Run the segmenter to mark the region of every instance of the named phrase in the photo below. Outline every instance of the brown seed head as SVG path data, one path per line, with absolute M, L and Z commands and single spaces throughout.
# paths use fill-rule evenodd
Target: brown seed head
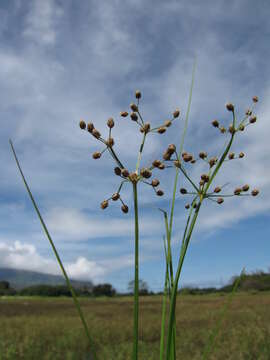
M 248 117 L 249 116 L 252 115 L 252 111 L 249 109 L 247 109 L 245 113 Z
M 83 130 L 86 128 L 86 124 L 85 121 L 81 120 L 79 123 L 80 128 Z
M 169 153 L 167 149 L 163 154 L 163 159 L 166 161 L 170 160 L 170 159 L 172 155 L 170 152 Z
M 125 169 L 121 169 L 121 175 L 124 177 L 128 177 L 129 175 L 129 171 L 128 170 L 124 168 Z
M 123 204 L 121 208 L 122 212 L 124 213 L 128 213 L 128 209 L 129 210 L 127 205 L 125 205 Z
M 234 111 L 234 105 L 231 103 L 227 103 L 226 106 L 227 110 L 230 111 Z
M 218 204 L 222 204 L 224 201 L 224 199 L 222 198 L 218 198 L 217 201 Z
M 229 131 L 231 134 L 235 133 L 235 129 L 232 123 L 231 125 L 230 123 L 229 127 Z
M 166 127 L 161 127 L 159 128 L 158 128 L 157 132 L 160 134 L 162 134 L 166 132 Z
M 183 160 L 186 162 L 188 162 L 192 160 L 193 158 L 194 157 L 190 154 L 186 154 L 183 156 Z
M 130 117 L 133 121 L 137 121 L 138 117 L 136 113 L 134 112 L 133 111 L 130 115 Z
M 179 117 L 180 113 L 180 111 L 181 110 L 177 109 L 173 112 L 173 117 L 175 118 Z
M 132 103 L 131 102 L 130 107 L 133 112 L 138 112 L 138 108 L 136 104 Z
M 133 172 L 129 174 L 129 178 L 132 183 L 136 183 L 138 180 L 138 175 L 134 172 Z
M 107 121 L 107 125 L 109 128 L 113 128 L 114 126 L 114 122 L 113 118 L 109 118 Z
M 145 178 L 150 178 L 152 176 L 152 172 L 148 169 L 146 168 L 142 168 L 140 172 L 141 176 L 143 176 Z
M 115 167 L 114 169 L 114 173 L 118 176 L 122 175 L 121 174 L 121 169 L 119 167 Z
M 189 209 L 190 207 L 189 203 L 188 205 L 187 203 L 185 206 L 186 209 Z
M 144 133 L 148 133 L 150 131 L 150 127 L 151 127 L 150 123 L 145 123 L 143 127 L 143 131 Z
M 242 152 L 239 153 L 239 158 L 243 158 L 245 154 Z
M 201 180 L 205 181 L 203 182 L 208 182 L 209 180 L 209 176 L 206 174 L 202 174 L 201 176 Z
M 258 97 L 257 96 L 253 96 L 252 100 L 253 100 L 254 103 L 257 103 L 258 101 Z
M 154 167 L 159 167 L 159 166 L 162 162 L 159 160 L 154 160 L 152 164 Z
M 160 183 L 158 179 L 153 179 L 151 183 L 151 184 L 153 187 L 157 187 Z
M 159 196 L 163 196 L 164 194 L 164 192 L 160 189 L 158 190 L 157 190 L 156 194 Z
M 207 153 L 205 152 L 201 152 L 200 151 L 199 156 L 201 159 L 205 159 L 207 157 Z
M 99 152 L 94 152 L 92 156 L 94 160 L 95 159 L 99 159 L 101 157 L 101 153 Z
M 200 180 L 199 185 L 202 186 L 206 183 L 205 182 L 204 180 Z
M 223 126 L 220 127 L 220 132 L 223 133 L 227 132 L 226 131 L 226 128 Z
M 246 192 L 247 191 L 249 190 L 249 186 L 250 185 L 246 184 L 242 187 L 242 191 Z
M 219 122 L 217 120 L 213 120 L 212 123 L 213 126 L 215 127 L 219 127 Z
M 254 116 L 249 119 L 249 123 L 255 123 L 257 120 L 256 116 Z
M 257 196 L 259 194 L 259 190 L 258 189 L 254 189 L 253 191 L 252 189 L 251 195 L 253 196 Z
M 128 116 L 128 112 L 126 111 L 122 111 L 124 112 L 120 112 L 120 116 L 123 117 L 127 117 Z
M 141 93 L 138 89 L 135 93 L 135 97 L 138 99 L 142 98 L 141 97 Z
M 87 124 L 87 131 L 91 133 L 92 133 L 92 132 L 94 128 L 94 124 L 90 122 L 90 123 Z
M 235 196 L 236 195 L 239 195 L 241 193 L 242 189 L 243 188 L 236 188 L 234 191 Z
M 174 163 L 175 167 L 180 168 L 181 167 L 181 163 L 180 160 L 175 160 Z
M 167 151 L 171 154 L 173 154 L 176 150 L 176 146 L 174 144 L 170 144 L 168 147 Z
M 180 193 L 182 194 L 186 194 L 187 192 L 188 191 L 184 188 L 180 188 Z
M 165 169 L 165 167 L 164 163 L 162 163 L 157 167 L 161 170 Z
M 172 122 L 171 120 L 167 120 L 164 122 L 164 126 L 169 127 L 171 126 Z
M 210 157 L 208 164 L 209 162 L 210 168 L 214 166 L 216 164 L 217 160 L 217 158 L 215 157 L 211 158 Z
M 244 131 L 245 127 L 243 124 L 240 124 L 238 129 L 241 131 Z
M 106 209 L 108 207 L 109 203 L 107 200 L 105 200 L 101 203 L 100 207 L 101 205 L 101 209 Z
M 110 138 L 107 139 L 106 143 L 108 147 L 112 147 L 114 144 L 114 139 L 110 137 Z
M 92 134 L 95 138 L 99 139 L 101 136 L 100 132 L 96 129 L 95 128 L 92 130 Z
M 215 193 L 219 193 L 221 191 L 221 187 L 217 186 L 218 187 L 215 187 L 214 191 Z
M 228 157 L 230 160 L 234 159 L 235 155 L 232 151 L 231 153 L 229 153 Z
M 112 196 L 112 200 L 115 201 L 116 201 L 120 198 L 120 194 L 118 193 L 114 193 Z

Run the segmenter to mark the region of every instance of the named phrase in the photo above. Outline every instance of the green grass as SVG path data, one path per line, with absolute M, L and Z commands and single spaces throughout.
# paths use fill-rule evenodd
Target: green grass
M 87 354 L 88 342 L 75 308 L 71 299 L 67 298 L 0 298 L 0 360 L 19 359 L 55 359 L 72 359 L 77 360 L 88 359 Z M 262 360 L 270 360 L 270 292 L 254 292 L 252 293 L 237 293 L 232 301 L 214 350 L 209 359 Z M 94 339 L 98 359 L 105 360 L 127 360 L 131 359 L 133 340 L 133 300 L 130 296 L 111 299 L 80 299 L 81 304 L 88 324 Z M 181 296 L 177 299 L 176 338 L 176 350 L 177 358 L 186 360 L 191 359 L 201 359 L 203 351 L 228 297 L 217 294 L 211 295 Z M 150 296 L 140 298 L 139 353 L 139 358 L 150 360 L 159 359 L 160 334 L 160 318 L 162 303 L 162 296 Z

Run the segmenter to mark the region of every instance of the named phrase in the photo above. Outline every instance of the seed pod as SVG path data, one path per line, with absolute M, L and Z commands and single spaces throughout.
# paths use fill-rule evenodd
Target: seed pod
M 164 192 L 160 189 L 158 190 L 157 190 L 156 194 L 159 196 L 163 196 L 164 194 Z
M 193 158 L 192 157 L 191 164 L 197 163 L 195 162 L 197 161 Z
M 159 128 L 158 128 L 157 132 L 160 134 L 162 134 L 166 132 L 166 127 L 161 127 Z
M 203 174 L 202 173 L 201 178 L 204 182 L 208 182 L 209 180 L 209 176 L 207 174 Z
M 90 122 L 87 124 L 87 131 L 91 133 L 92 133 L 92 132 L 94 128 L 94 124 Z
M 234 111 L 234 105 L 231 103 L 227 103 L 226 106 L 227 110 L 230 111 Z
M 175 167 L 180 168 L 181 167 L 181 163 L 180 160 L 175 160 L 174 163 Z
M 130 115 L 130 117 L 133 121 L 137 121 L 138 117 L 136 113 L 134 112 L 133 111 Z
M 245 113 L 248 117 L 249 116 L 252 115 L 252 111 L 249 109 L 247 109 Z
M 130 107 L 133 112 L 138 112 L 138 108 L 136 104 L 132 103 L 131 102 Z
M 172 122 L 171 120 L 167 120 L 164 122 L 164 126 L 169 127 L 171 126 Z
M 154 160 L 152 164 L 154 167 L 159 167 L 159 166 L 162 162 L 159 160 Z
M 222 204 L 224 201 L 224 199 L 222 198 L 218 198 L 217 201 L 218 204 Z
M 99 152 L 94 152 L 92 156 L 94 160 L 95 159 L 99 159 L 101 157 L 101 153 Z
M 254 103 L 257 103 L 258 101 L 258 97 L 257 96 L 253 96 L 252 100 L 253 100 Z
M 125 169 L 121 169 L 121 175 L 124 177 L 128 177 L 129 175 L 129 171 L 128 170 L 124 168 Z
M 170 144 L 168 147 L 168 150 L 167 148 L 168 153 L 173 154 L 176 150 L 176 146 L 174 144 Z
M 244 131 L 245 127 L 243 124 L 240 124 L 238 129 L 241 131 Z
M 232 152 L 233 153 L 229 153 L 228 157 L 230 160 L 234 159 L 235 154 Z
M 86 128 L 86 124 L 82 119 L 79 123 L 80 128 L 83 130 Z
M 123 117 L 127 117 L 128 116 L 128 112 L 126 111 L 122 112 L 120 112 L 120 116 Z
M 135 97 L 138 99 L 142 98 L 141 97 L 141 93 L 138 89 L 135 93 Z
M 107 200 L 105 200 L 101 203 L 100 207 L 101 205 L 101 209 L 106 209 L 108 207 L 109 203 Z
M 200 158 L 203 159 L 207 157 L 207 153 L 205 152 L 200 152 L 199 155 Z
M 117 193 L 115 193 L 112 195 L 112 199 L 113 201 L 117 201 L 120 197 L 120 195 L 117 191 Z
M 236 188 L 234 191 L 235 196 L 236 195 L 239 195 L 241 193 L 242 189 L 243 188 Z
M 199 185 L 202 186 L 206 183 L 205 182 L 204 180 L 200 180 Z
M 225 133 L 226 132 L 226 128 L 222 126 L 221 125 L 220 130 L 221 133 Z
M 249 119 L 249 123 L 255 123 L 257 119 L 256 116 L 254 116 Z
M 129 210 L 127 205 L 123 204 L 121 208 L 122 212 L 124 213 L 128 213 L 128 209 Z
M 244 157 L 244 153 L 242 152 L 239 153 L 239 158 L 243 158 Z
M 219 127 L 219 122 L 217 120 L 213 120 L 212 123 L 213 126 L 215 127 Z
M 235 133 L 235 129 L 232 123 L 231 125 L 230 123 L 229 127 L 229 131 L 231 134 Z
M 172 154 L 168 152 L 168 150 L 164 152 L 163 155 L 163 159 L 166 161 L 170 160 L 170 159 L 172 155 Z
M 110 138 L 107 139 L 106 143 L 108 147 L 112 147 L 114 144 L 114 139 L 110 137 Z
M 118 176 L 122 175 L 121 174 L 121 169 L 119 167 L 115 167 L 114 170 L 115 174 Z
M 190 207 L 189 203 L 188 205 L 187 203 L 185 206 L 186 209 L 189 209 Z
M 246 192 L 247 191 L 249 190 L 249 186 L 250 185 L 246 184 L 242 187 L 242 191 Z
M 219 193 L 221 191 L 221 187 L 217 186 L 218 187 L 215 187 L 214 191 L 215 193 Z
M 209 162 L 210 168 L 214 166 L 216 164 L 217 160 L 214 156 L 213 158 L 210 158 L 208 164 Z
M 180 193 L 182 194 L 186 194 L 187 192 L 188 191 L 184 188 L 180 188 Z
M 95 128 L 92 130 L 92 134 L 95 138 L 99 139 L 101 136 L 100 132 L 96 129 Z
M 165 169 L 165 167 L 164 163 L 162 163 L 157 167 L 161 170 Z
M 259 194 L 259 190 L 258 189 L 254 189 L 253 191 L 252 189 L 251 195 L 253 196 L 257 196 Z
M 143 131 L 144 133 L 148 133 L 150 130 L 150 125 L 151 127 L 150 123 L 145 123 L 143 127 Z
M 107 126 L 110 128 L 113 128 L 114 126 L 114 122 L 113 118 L 109 118 L 107 122 Z
M 153 187 L 157 187 L 160 183 L 158 179 L 153 179 L 151 183 L 151 184 Z
M 187 154 L 183 156 L 183 160 L 186 162 L 188 162 L 192 160 L 193 156 L 191 154 Z
M 177 109 L 173 112 L 173 117 L 175 118 L 179 117 L 180 113 L 180 111 L 181 110 Z
M 138 175 L 134 172 L 133 172 L 129 174 L 129 178 L 132 183 L 136 183 L 138 180 Z
M 146 168 L 142 168 L 140 172 L 141 176 L 143 176 L 145 178 L 150 178 L 152 176 L 152 172 L 148 169 Z

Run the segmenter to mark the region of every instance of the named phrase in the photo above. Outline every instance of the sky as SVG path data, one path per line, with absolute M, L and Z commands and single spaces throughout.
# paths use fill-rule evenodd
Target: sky
M 160 159 L 168 144 L 175 143 L 178 148 L 183 131 L 194 59 L 197 63 L 188 130 L 185 138 L 184 149 L 197 157 L 200 150 L 217 157 L 230 136 L 221 133 L 210 124 L 214 118 L 227 128 L 232 121 L 232 115 L 224 105 L 230 101 L 234 104 L 238 121 L 243 118 L 255 95 L 260 99 L 254 111 L 258 121 L 236 135 L 232 148 L 235 153 L 245 152 L 244 158 L 225 162 L 212 186 L 228 184 L 223 192 L 230 195 L 236 187 L 248 183 L 251 189 L 258 188 L 260 192 L 258 197 L 227 197 L 222 205 L 209 201 L 203 203 L 187 253 L 180 281 L 181 286 L 222 286 L 245 267 L 246 271 L 268 270 L 270 266 L 270 189 L 269 127 L 270 104 L 270 70 L 269 66 L 270 6 L 269 1 L 154 1 L 130 0 L 124 1 L 18 0 L 1 0 L 0 5 L 0 113 L 1 117 L 0 146 L 0 267 L 5 267 L 60 274 L 59 268 L 22 182 L 11 151 L 8 140 L 12 140 L 27 180 L 69 275 L 75 279 L 91 280 L 95 283 L 109 282 L 119 291 L 125 291 L 133 275 L 134 242 L 133 199 L 131 184 L 125 184 L 120 195 L 129 208 L 128 214 L 121 213 L 121 202 L 110 202 L 107 209 L 101 210 L 100 203 L 117 191 L 120 179 L 114 173 L 115 164 L 106 151 L 98 161 L 92 158 L 93 152 L 104 149 L 94 137 L 79 128 L 79 121 L 92 122 L 104 137 L 108 137 L 107 119 L 112 116 L 116 124 L 111 132 L 115 142 L 114 149 L 129 170 L 134 172 L 142 136 L 137 125 L 128 117 L 120 118 L 119 111 L 128 111 L 136 90 L 141 90 L 140 110 L 145 121 L 155 128 L 171 117 L 176 108 L 180 108 L 180 116 L 164 134 L 150 133 L 146 140 L 141 166 L 146 167 L 155 159 Z M 140 278 L 146 281 L 153 292 L 163 290 L 165 263 L 163 247 L 164 225 L 160 208 L 169 211 L 171 203 L 175 170 L 171 168 L 163 171 L 154 171 L 153 177 L 158 177 L 165 196 L 158 198 L 150 186 L 139 183 L 140 267 Z M 174 266 L 177 265 L 182 235 L 187 217 L 185 206 L 191 197 L 181 195 L 179 189 L 184 186 L 191 190 L 181 174 L 178 182 L 172 244 Z M 197 184 L 202 173 L 208 170 L 207 164 L 198 160 L 194 165 L 186 164 L 186 172 Z

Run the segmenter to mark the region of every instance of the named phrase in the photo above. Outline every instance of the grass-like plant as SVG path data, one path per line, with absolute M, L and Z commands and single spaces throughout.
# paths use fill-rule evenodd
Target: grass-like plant
M 180 109 L 173 111 L 171 117 L 157 126 L 144 121 L 140 107 L 142 95 L 140 91 L 135 92 L 135 102 L 130 104 L 130 112 L 124 110 L 119 114 L 123 118 L 130 118 L 141 134 L 141 142 L 136 160 L 133 169 L 129 169 L 124 164 L 115 150 L 112 132 L 115 122 L 113 118 L 109 118 L 107 122 L 109 136 L 103 137 L 93 124 L 81 120 L 79 124 L 80 128 L 94 137 L 101 144 L 102 149 L 93 153 L 93 159 L 100 159 L 105 151 L 109 153 L 115 163 L 114 172 L 120 181 L 117 191 L 101 202 L 101 209 L 106 209 L 111 201 L 121 203 L 121 210 L 125 215 L 130 210 L 121 195 L 122 185 L 130 185 L 133 193 L 134 223 L 134 317 L 133 340 L 133 360 L 138 360 L 139 298 L 139 213 L 138 196 L 138 184 L 142 183 L 151 187 L 157 196 L 163 196 L 164 192 L 159 188 L 160 182 L 157 178 L 150 180 L 154 172 L 171 168 L 175 168 L 175 176 L 169 217 L 167 210 L 159 209 L 163 212 L 165 226 L 164 249 L 166 266 L 161 320 L 160 359 L 176 360 L 176 302 L 180 276 L 186 254 L 198 216 L 204 201 L 208 200 L 221 205 L 226 197 L 257 196 L 259 192 L 256 188 L 249 192 L 249 185 L 245 184 L 238 187 L 231 193 L 224 193 L 223 186 L 213 184 L 216 176 L 221 169 L 224 162 L 244 157 L 244 153 L 240 152 L 238 156 L 230 151 L 236 135 L 246 129 L 248 125 L 255 123 L 257 119 L 253 112 L 253 108 L 259 99 L 254 95 L 253 104 L 246 112 L 241 121 L 237 122 L 234 105 L 230 103 L 226 104 L 226 108 L 232 116 L 232 122 L 227 127 L 220 125 L 218 120 L 212 120 L 212 126 L 227 138 L 224 151 L 219 155 L 209 156 L 205 151 L 201 151 L 197 157 L 183 150 L 191 103 L 195 69 L 194 62 L 188 105 L 178 151 L 175 144 L 170 144 L 165 151 L 162 159 L 155 159 L 146 167 L 140 167 L 144 148 L 149 134 L 161 135 L 167 132 L 174 122 L 180 120 Z M 186 224 L 183 231 L 181 247 L 176 269 L 173 268 L 171 243 L 175 205 L 180 173 L 190 183 L 190 189 L 180 188 L 180 196 L 190 195 L 191 199 L 185 206 L 188 211 Z M 23 174 L 13 146 L 11 142 L 10 143 L 20 172 L 29 195 L 51 245 L 69 287 L 90 344 L 93 358 L 96 359 L 96 354 L 93 348 L 93 342 L 80 306 L 56 249 Z M 191 179 L 189 167 L 193 166 L 198 161 L 203 161 L 208 169 L 197 179 Z M 202 357 L 206 360 L 220 327 L 219 325 L 213 333 Z M 169 313 L 166 309 L 167 300 L 169 304 Z M 238 284 L 236 284 L 231 295 L 233 295 Z M 226 309 L 224 307 L 223 317 Z

